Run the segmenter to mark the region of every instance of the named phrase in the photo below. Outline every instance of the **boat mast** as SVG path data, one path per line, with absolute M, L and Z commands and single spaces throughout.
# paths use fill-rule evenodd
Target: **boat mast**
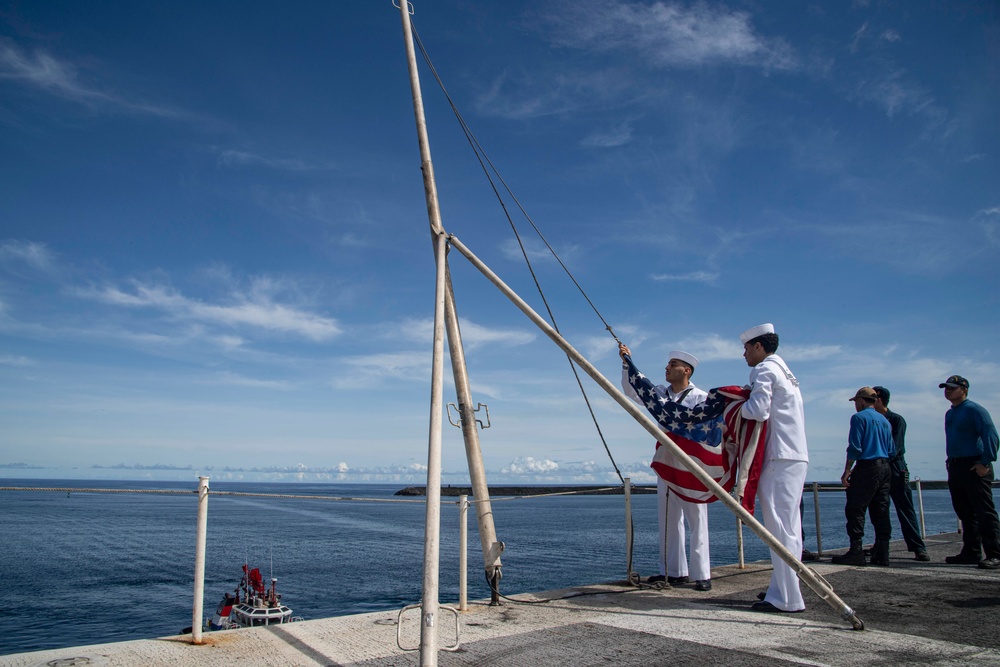
M 438 287 L 442 301 L 435 304 L 434 364 L 432 374 L 432 407 L 428 470 L 424 578 L 425 589 L 422 606 L 421 647 L 421 665 L 436 665 L 437 640 L 434 625 L 438 609 L 437 584 L 440 488 L 440 429 L 442 406 L 439 397 L 443 361 L 438 354 L 439 326 L 446 327 L 459 407 L 460 418 L 475 503 L 485 571 L 493 592 L 493 602 L 497 602 L 501 568 L 500 555 L 504 545 L 497 540 L 474 413 L 454 294 L 446 259 L 446 236 L 443 228 L 430 150 L 410 18 L 410 4 L 404 0 L 398 0 L 405 43 L 430 229 L 438 268 Z M 438 305 L 443 305 L 443 313 L 438 313 Z M 428 589 L 433 578 L 433 591 Z

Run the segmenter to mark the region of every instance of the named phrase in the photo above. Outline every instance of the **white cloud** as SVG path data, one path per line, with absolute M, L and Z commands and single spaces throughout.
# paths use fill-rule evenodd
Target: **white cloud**
M 899 68 L 868 76 L 859 76 L 856 80 L 852 94 L 853 97 L 872 103 L 883 109 L 887 117 L 891 118 L 900 113 L 924 113 L 936 118 L 938 113 L 934 107 L 934 98 L 926 89 L 908 78 L 904 70 Z
M 293 388 L 288 382 L 271 380 L 262 380 L 248 377 L 232 372 L 224 372 L 214 375 L 215 381 L 222 384 L 243 387 L 262 389 L 287 391 Z
M 549 459 L 537 460 L 529 456 L 527 457 L 519 457 L 510 462 L 508 465 L 501 469 L 501 474 L 509 474 L 520 475 L 542 473 L 551 473 L 559 469 L 559 464 Z
M 716 272 L 700 271 L 695 271 L 683 274 L 654 274 L 649 277 L 653 280 L 658 281 L 683 282 L 691 282 L 714 283 L 720 275 Z
M 667 67 L 693 67 L 718 64 L 762 67 L 769 69 L 791 69 L 797 67 L 796 58 L 790 46 L 781 39 L 768 39 L 755 32 L 749 13 L 701 2 L 687 8 L 677 3 L 656 2 L 649 4 L 622 0 L 608 1 L 595 0 L 591 2 L 558 4 L 556 10 L 542 17 L 541 22 L 549 37 L 557 44 L 565 47 L 603 51 L 615 50 L 637 52 L 646 62 Z
M 27 357 L 20 355 L 0 355 L 0 365 L 4 365 L 21 367 L 34 365 L 35 362 Z
M 63 98 L 92 107 L 104 106 L 167 117 L 175 117 L 183 115 L 176 110 L 148 104 L 129 101 L 101 90 L 80 80 L 77 69 L 73 64 L 61 60 L 41 49 L 30 54 L 8 39 L 0 43 L 0 79 L 14 80 Z
M 8 240 L 0 244 L 0 261 L 5 264 L 12 263 L 23 264 L 40 271 L 48 273 L 55 270 L 55 263 L 52 254 L 44 244 L 29 241 L 15 240 Z
M 460 318 L 459 323 L 464 348 L 471 349 L 487 344 L 493 345 L 514 346 L 526 345 L 535 340 L 536 336 L 533 332 L 521 329 L 499 328 L 492 328 L 483 326 L 464 318 Z M 426 344 L 433 339 L 433 319 L 407 319 L 400 323 L 389 336 Z
M 218 164 L 223 166 L 230 167 L 253 165 L 288 171 L 307 171 L 331 169 L 333 165 L 313 165 L 298 157 L 269 157 L 246 151 L 231 149 L 223 149 L 218 152 Z
M 333 383 L 335 387 L 340 389 L 371 386 L 374 380 L 392 379 L 426 383 L 431 371 L 431 350 L 420 352 L 406 352 L 384 353 L 343 358 L 340 362 L 349 366 L 347 374 L 334 378 Z
M 504 257 L 514 262 L 523 262 L 526 254 L 530 262 L 553 262 L 557 261 L 551 250 L 547 247 L 543 241 L 532 238 L 521 238 L 523 246 L 514 239 L 508 239 L 500 244 L 500 250 Z M 578 251 L 579 247 L 573 244 L 565 244 L 560 248 L 554 250 L 564 262 Z
M 258 289 L 258 284 L 249 294 L 233 293 L 229 296 L 230 303 L 213 304 L 186 297 L 171 288 L 159 285 L 148 285 L 133 279 L 131 283 L 132 291 L 125 291 L 115 286 L 108 286 L 102 289 L 77 290 L 77 295 L 117 306 L 155 308 L 164 312 L 171 317 L 233 327 L 245 326 L 299 335 L 318 342 L 328 340 L 343 332 L 336 320 L 305 311 L 297 307 L 275 302 L 265 289 Z
M 803 346 L 791 345 L 789 346 L 781 346 L 779 352 L 780 356 L 790 361 L 800 361 L 805 362 L 836 358 L 844 354 L 843 346 L 837 345 L 811 345 Z
M 581 141 L 581 145 L 588 147 L 605 148 L 621 146 L 629 143 L 632 139 L 632 127 L 627 123 L 622 123 L 603 132 L 595 132 L 590 135 Z
M 724 337 L 714 333 L 710 334 L 694 334 L 677 342 L 677 348 L 687 351 L 696 356 L 701 362 L 712 361 L 729 361 L 742 359 L 743 349 L 735 337 Z

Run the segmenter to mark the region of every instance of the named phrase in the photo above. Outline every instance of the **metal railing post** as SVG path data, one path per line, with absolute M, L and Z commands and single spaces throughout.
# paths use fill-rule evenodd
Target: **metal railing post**
M 631 582 L 632 578 L 632 571 L 633 555 L 632 551 L 633 543 L 633 529 L 631 503 L 631 488 L 630 477 L 624 477 L 625 516 L 626 556 L 626 580 Z
M 738 565 L 739 569 L 746 569 L 744 555 L 743 528 L 743 523 L 739 516 L 736 517 L 737 527 L 737 533 L 736 537 L 737 541 L 738 557 Z
M 460 513 L 459 520 L 459 610 L 463 612 L 468 611 L 467 594 L 467 559 L 468 495 L 459 495 L 459 509 Z
M 817 556 L 822 556 L 823 550 L 822 546 L 821 523 L 821 517 L 819 497 L 819 483 L 814 481 L 812 484 L 814 501 L 814 511 L 816 527 L 817 552 Z
M 199 477 L 197 523 L 195 554 L 194 589 L 194 594 L 192 618 L 192 644 L 202 644 L 203 609 L 206 541 L 208 506 L 208 477 Z
M 917 492 L 920 517 L 920 530 L 921 538 L 925 538 L 925 522 L 921 480 L 918 476 L 915 480 L 915 484 Z

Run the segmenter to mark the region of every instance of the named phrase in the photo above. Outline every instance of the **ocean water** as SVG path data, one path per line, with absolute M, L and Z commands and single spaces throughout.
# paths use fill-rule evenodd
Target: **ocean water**
M 0 491 L 0 522 L 3 602 L 0 617 L 0 654 L 172 635 L 191 625 L 197 509 L 196 483 L 0 480 L 0 486 L 191 490 L 191 494 L 169 495 L 40 491 Z M 424 502 L 343 501 L 211 495 L 209 501 L 204 612 L 211 615 L 224 592 L 235 589 L 244 561 L 278 580 L 278 590 L 296 615 L 309 619 L 380 610 L 393 610 L 421 601 Z M 625 579 L 625 520 L 623 496 L 561 496 L 493 501 L 497 537 L 506 544 L 501 592 L 506 595 Z M 212 491 L 393 499 L 398 486 L 376 485 L 255 484 L 211 483 Z M 444 498 L 441 515 L 440 602 L 455 603 L 458 598 L 458 499 Z M 656 495 L 632 496 L 635 531 L 633 569 L 644 576 L 656 573 Z M 735 519 L 721 503 L 712 503 L 709 514 L 713 566 L 737 562 Z M 820 493 L 823 550 L 846 546 L 842 493 Z M 927 534 L 955 531 L 957 525 L 946 489 L 923 491 Z M 469 599 L 488 598 L 474 512 L 469 511 Z M 812 493 L 804 494 L 806 547 L 815 550 L 816 538 Z M 746 560 L 767 558 L 767 548 L 749 529 L 743 529 Z M 893 515 L 894 537 L 901 535 Z

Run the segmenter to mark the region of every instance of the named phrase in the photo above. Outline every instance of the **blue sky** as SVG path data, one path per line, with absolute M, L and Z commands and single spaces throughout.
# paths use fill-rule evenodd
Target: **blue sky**
M 434 271 L 399 15 L 389 0 L 317 3 L 0 3 L 0 466 L 0 476 L 105 478 L 234 479 L 421 482 L 426 466 Z M 747 381 L 737 335 L 754 324 L 775 322 L 783 355 L 803 383 L 813 480 L 835 480 L 842 470 L 853 391 L 863 385 L 885 384 L 909 425 L 908 458 L 914 476 L 943 479 L 943 397 L 936 385 L 953 372 L 970 378 L 973 398 L 1000 418 L 1000 270 L 1000 12 L 996 3 L 551 1 L 488 3 L 441 0 L 416 4 L 413 22 L 453 100 L 521 203 L 647 374 L 659 378 L 669 350 L 681 347 L 703 359 L 693 379 L 704 388 Z M 615 475 L 562 353 L 454 251 L 451 261 L 475 401 L 488 404 L 492 425 L 481 437 L 490 482 L 613 482 Z M 536 308 L 544 310 L 505 218 L 440 90 L 422 63 L 421 75 L 444 224 Z M 515 217 L 562 332 L 615 383 L 621 366 L 604 326 L 521 219 Z M 650 482 L 651 438 L 589 380 L 586 389 L 618 466 L 637 481 Z M 445 428 L 445 482 L 467 479 L 460 432 Z

